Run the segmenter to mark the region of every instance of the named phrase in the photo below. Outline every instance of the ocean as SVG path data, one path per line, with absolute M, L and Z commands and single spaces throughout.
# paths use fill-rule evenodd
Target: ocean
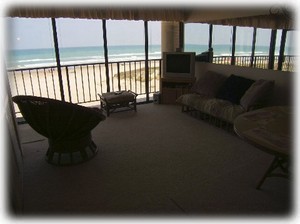
M 54 49 L 25 49 L 23 50 L 13 50 L 8 52 L 6 60 L 6 67 L 10 69 L 31 68 L 53 66 L 56 66 Z M 86 64 L 93 63 L 99 63 L 104 62 L 104 51 L 103 47 L 74 47 L 70 48 L 60 48 L 60 59 L 62 65 Z M 110 62 L 121 61 L 144 60 L 145 58 L 143 45 L 133 45 L 129 46 L 109 46 L 108 50 L 109 54 L 108 56 Z M 222 56 L 231 55 L 231 45 L 216 45 L 214 48 L 214 56 Z M 161 45 L 149 45 L 149 59 L 157 59 L 161 58 Z M 190 52 L 195 52 L 198 54 L 204 51 L 207 51 L 207 45 L 193 45 L 185 45 L 185 51 Z M 247 56 L 251 55 L 251 46 L 242 46 L 236 45 L 236 56 Z M 256 46 L 256 55 L 269 55 L 269 46 Z M 277 48 L 275 52 L 279 52 Z

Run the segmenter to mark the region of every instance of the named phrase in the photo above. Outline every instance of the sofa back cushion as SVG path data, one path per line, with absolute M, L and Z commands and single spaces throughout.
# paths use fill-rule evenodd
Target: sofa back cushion
M 262 107 L 266 105 L 268 100 L 270 99 L 271 94 L 272 94 L 275 82 L 270 80 L 265 80 L 261 79 L 254 82 L 249 89 L 248 89 L 240 100 L 240 103 L 243 108 L 247 111 L 251 109 L 252 108 L 258 107 Z
M 218 92 L 218 91 L 226 79 L 226 76 L 223 75 L 215 72 L 209 71 L 207 71 L 202 77 L 197 80 L 193 86 L 192 85 L 191 91 L 198 94 L 209 97 L 215 97 Z
M 241 98 L 247 90 L 255 81 L 251 79 L 248 79 L 243 77 L 237 76 L 232 74 L 232 75 L 227 78 L 224 83 L 221 87 L 216 96 L 217 98 L 229 101 L 233 103 L 234 104 L 240 104 L 240 100 Z

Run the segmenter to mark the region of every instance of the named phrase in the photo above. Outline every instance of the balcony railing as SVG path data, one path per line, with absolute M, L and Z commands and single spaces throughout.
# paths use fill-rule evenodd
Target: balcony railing
M 149 87 L 147 92 L 145 74 L 145 60 L 112 62 L 108 64 L 109 81 L 106 81 L 106 70 L 105 63 L 66 65 L 61 66 L 62 80 L 62 89 L 61 91 L 57 67 L 48 67 L 32 68 L 8 70 L 8 77 L 12 95 L 32 95 L 57 99 L 61 100 L 62 92 L 66 101 L 79 104 L 95 102 L 99 100 L 98 94 L 107 93 L 107 84 L 109 83 L 110 91 L 131 90 L 139 94 L 138 101 L 145 101 L 147 94 L 151 94 L 160 90 L 161 65 L 162 59 L 153 59 L 148 61 L 149 73 Z M 253 62 L 253 67 L 260 68 L 268 68 L 268 56 L 255 56 Z M 286 56 L 282 68 L 283 71 L 294 71 L 295 56 Z M 251 67 L 251 56 L 235 56 L 235 65 Z M 213 63 L 220 64 L 231 64 L 231 56 L 218 56 L 213 58 Z M 278 57 L 276 57 L 274 65 L 277 65 Z M 15 108 L 18 114 L 18 108 Z
M 105 63 L 95 63 L 93 64 L 87 64 L 65 65 L 61 66 L 63 90 L 60 89 L 58 71 L 57 67 L 47 67 L 22 69 L 8 70 L 9 83 L 11 89 L 12 95 L 31 95 L 52 98 L 61 100 L 61 90 L 66 101 L 79 104 L 94 102 L 99 100 L 98 94 L 101 94 L 107 92 L 106 70 Z M 149 93 L 146 92 L 145 71 L 145 60 L 112 62 L 108 64 L 110 91 L 131 90 L 139 94 L 138 100 L 143 101 L 146 95 L 159 91 L 159 86 L 161 74 L 161 59 L 148 60 L 149 74 Z M 16 112 L 18 112 L 18 108 L 16 108 Z
M 235 56 L 235 66 L 239 66 L 252 67 L 257 68 L 268 69 L 269 57 L 270 56 L 255 56 L 253 57 L 252 66 L 251 63 L 251 56 Z M 294 66 L 296 58 L 296 56 L 292 56 L 291 55 L 287 56 L 284 56 L 284 60 L 282 66 L 282 71 L 289 71 L 294 72 L 295 70 Z M 231 64 L 231 56 L 215 56 L 213 59 L 213 63 L 220 64 Z M 278 66 L 279 56 L 275 56 L 274 61 L 274 70 L 277 70 Z

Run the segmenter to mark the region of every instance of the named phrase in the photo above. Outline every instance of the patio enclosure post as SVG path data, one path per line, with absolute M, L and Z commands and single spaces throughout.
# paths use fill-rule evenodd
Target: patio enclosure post
M 62 75 L 61 70 L 60 58 L 58 42 L 57 34 L 56 23 L 55 18 L 51 18 L 52 23 L 52 27 L 53 33 L 54 43 L 56 59 L 58 74 L 60 90 L 61 98 L 62 101 L 65 101 L 63 85 Z
M 148 55 L 148 21 L 144 21 L 144 25 L 145 39 L 145 84 L 146 98 L 146 102 L 149 102 L 149 67 L 148 62 L 149 64 Z

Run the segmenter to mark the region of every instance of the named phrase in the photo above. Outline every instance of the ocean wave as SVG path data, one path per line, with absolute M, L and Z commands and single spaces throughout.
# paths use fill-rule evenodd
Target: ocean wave
M 137 53 L 127 53 L 113 54 L 109 54 L 109 57 L 116 57 L 116 58 L 120 57 L 124 57 L 139 56 L 143 56 L 146 54 L 143 52 L 139 52 Z M 150 52 L 148 54 L 150 55 L 155 54 L 159 54 L 160 56 L 161 52 Z
M 110 54 L 107 56 L 112 57 L 119 58 L 120 57 L 124 57 L 139 56 L 144 55 L 144 53 L 123 53 L 119 54 Z
M 72 65 L 87 64 L 103 63 L 104 63 L 104 59 L 100 60 L 102 59 L 87 59 L 83 60 L 74 60 L 63 61 L 62 60 L 61 65 Z
M 231 56 L 231 53 L 217 53 L 215 54 L 213 55 L 215 56 Z
M 66 60 L 64 61 L 71 60 L 83 60 L 98 59 L 102 59 L 105 57 L 101 56 L 97 55 L 98 56 L 77 56 L 65 57 L 61 57 L 61 60 Z
M 35 58 L 37 59 L 29 59 L 19 60 L 16 62 L 22 63 L 31 62 L 46 61 L 55 61 L 55 59 L 53 58 L 48 58 L 44 59 L 40 58 Z
M 34 68 L 45 67 L 49 67 L 56 66 L 56 62 L 52 62 L 54 63 L 42 63 L 30 64 L 26 64 L 20 65 L 17 67 L 22 68 Z

